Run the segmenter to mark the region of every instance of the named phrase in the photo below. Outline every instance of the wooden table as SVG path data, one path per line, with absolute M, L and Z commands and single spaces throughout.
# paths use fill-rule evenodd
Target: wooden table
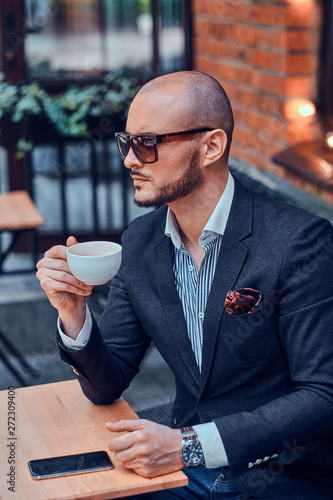
M 14 191 L 0 195 L 0 232 L 5 231 L 9 231 L 13 234 L 12 241 L 7 250 L 3 252 L 0 248 L 0 271 L 1 273 L 3 263 L 16 243 L 22 231 L 26 231 L 33 230 L 44 225 L 45 221 L 37 209 L 29 195 L 26 191 Z M 35 261 L 37 256 L 37 248 L 35 248 L 34 253 Z M 1 239 L 0 241 L 0 246 L 1 248 Z M 35 247 L 37 246 L 35 242 Z
M 30 229 L 39 227 L 43 225 L 45 221 L 36 208 L 29 195 L 26 191 L 14 191 L 0 195 L 0 228 L 2 231 L 7 230 L 13 231 L 14 230 Z
M 113 434 L 104 427 L 107 421 L 138 418 L 129 405 L 122 399 L 109 405 L 99 406 L 92 404 L 83 394 L 77 380 L 35 386 L 0 392 L 0 500 L 61 500 L 78 499 L 105 500 L 187 485 L 187 478 L 182 471 L 150 479 L 144 478 L 125 468 L 119 463 L 115 461 L 107 446 Z M 108 452 L 115 467 L 111 470 L 38 480 L 32 479 L 27 462 L 34 459 L 80 453 L 103 450 Z M 11 471 L 15 493 L 7 489 L 12 485 L 7 482 Z M 14 435 L 9 435 L 12 430 L 15 423 Z M 9 460 L 15 460 L 9 465 Z

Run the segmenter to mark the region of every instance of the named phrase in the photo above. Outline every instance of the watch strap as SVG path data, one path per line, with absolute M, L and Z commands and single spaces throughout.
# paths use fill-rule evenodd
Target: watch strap
M 205 465 L 203 450 L 199 439 L 197 434 L 192 426 L 186 426 L 181 429 L 182 435 L 182 440 L 181 457 L 184 463 L 188 467 L 193 467 L 201 464 Z

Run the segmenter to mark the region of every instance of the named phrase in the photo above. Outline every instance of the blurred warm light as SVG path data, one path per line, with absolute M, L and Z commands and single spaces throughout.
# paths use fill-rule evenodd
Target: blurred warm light
M 322 170 L 323 174 L 325 174 L 327 176 L 331 176 L 332 174 L 332 165 L 325 160 L 321 159 L 319 162 L 320 169 Z
M 287 119 L 291 121 L 300 120 L 310 117 L 314 116 L 316 113 L 316 107 L 311 101 L 303 99 L 293 99 L 295 100 L 288 101 L 285 105 L 284 112 Z
M 314 115 L 316 111 L 315 106 L 311 103 L 306 103 L 308 104 L 304 104 L 299 107 L 299 113 L 300 115 L 305 117 Z
M 293 5 L 304 4 L 311 3 L 312 0 L 289 0 L 289 4 Z
M 328 147 L 333 149 L 333 131 L 326 133 L 326 143 Z

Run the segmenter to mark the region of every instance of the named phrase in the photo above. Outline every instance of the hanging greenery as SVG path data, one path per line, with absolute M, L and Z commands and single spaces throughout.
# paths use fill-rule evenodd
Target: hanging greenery
M 44 89 L 36 82 L 22 85 L 18 85 L 5 82 L 3 76 L 0 72 L 0 134 L 1 134 L 1 118 L 7 115 L 13 123 L 22 123 L 32 116 L 43 116 L 47 118 L 60 136 L 71 137 L 85 137 L 89 134 L 88 123 L 89 117 L 109 116 L 115 114 L 126 116 L 130 103 L 139 88 L 139 81 L 135 78 L 126 77 L 123 69 L 109 73 L 105 76 L 102 83 L 89 85 L 72 84 L 58 94 L 50 93 Z M 22 135 L 17 144 L 18 157 L 23 157 L 26 152 L 32 149 L 34 143 L 26 138 L 22 129 Z

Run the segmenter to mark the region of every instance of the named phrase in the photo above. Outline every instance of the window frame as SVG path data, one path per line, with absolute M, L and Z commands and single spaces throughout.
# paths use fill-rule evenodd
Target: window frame
M 321 113 L 324 125 L 328 127 L 328 128 L 333 126 L 333 56 L 333 0 L 323 0 L 322 5 L 323 11 L 321 44 L 319 52 L 320 62 L 318 89 L 318 107 Z

